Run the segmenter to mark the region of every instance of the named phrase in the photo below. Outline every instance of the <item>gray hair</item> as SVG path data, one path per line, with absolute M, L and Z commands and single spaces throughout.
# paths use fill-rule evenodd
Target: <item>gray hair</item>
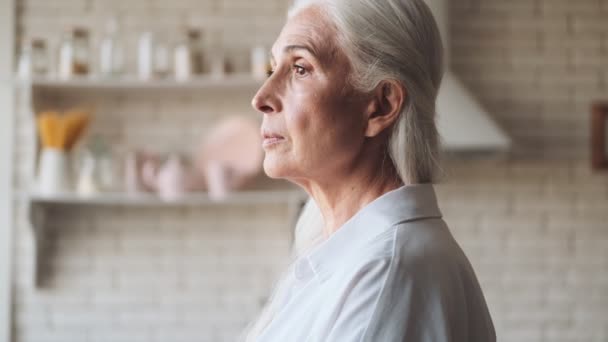
M 434 181 L 439 168 L 440 140 L 435 121 L 436 113 L 435 104 L 443 74 L 443 49 L 437 24 L 428 6 L 421 0 L 297 0 L 288 15 L 293 16 L 303 9 L 316 4 L 336 27 L 338 45 L 345 53 L 351 63 L 352 71 L 350 82 L 355 89 L 368 94 L 385 80 L 397 81 L 407 90 L 407 96 L 402 111 L 389 137 L 387 152 L 398 175 L 405 184 L 430 183 Z M 293 258 L 297 258 L 318 243 L 322 234 L 323 222 L 319 209 L 311 198 L 305 207 L 296 225 Z M 272 319 L 274 300 L 271 300 L 249 334 L 248 340 L 252 340 Z M 273 298 L 280 298 L 283 290 L 280 281 Z

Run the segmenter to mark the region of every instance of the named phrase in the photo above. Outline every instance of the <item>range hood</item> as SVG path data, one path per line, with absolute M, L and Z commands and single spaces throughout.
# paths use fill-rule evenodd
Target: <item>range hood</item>
M 443 140 L 443 149 L 450 151 L 503 151 L 508 150 L 511 144 L 511 140 L 504 131 L 500 129 L 474 97 L 455 76 L 450 69 L 450 63 L 448 13 L 448 5 L 447 0 L 426 0 L 435 17 L 441 33 L 444 47 L 446 69 L 437 101 L 437 123 L 439 132 Z

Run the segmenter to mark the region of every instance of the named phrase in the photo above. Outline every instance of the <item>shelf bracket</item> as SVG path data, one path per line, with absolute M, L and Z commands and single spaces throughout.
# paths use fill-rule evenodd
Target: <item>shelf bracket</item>
M 31 270 L 32 274 L 31 279 L 31 283 L 33 287 L 38 288 L 42 286 L 44 257 L 45 251 L 45 244 L 46 238 L 45 229 L 46 211 L 43 205 L 40 203 L 28 201 L 28 216 L 30 221 L 33 252 Z

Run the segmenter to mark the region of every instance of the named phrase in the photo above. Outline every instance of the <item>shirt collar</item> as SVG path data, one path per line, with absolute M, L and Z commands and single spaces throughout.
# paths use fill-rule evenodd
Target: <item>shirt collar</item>
M 310 267 L 312 271 L 321 281 L 334 272 L 351 253 L 355 253 L 369 241 L 387 231 L 396 224 L 427 218 L 442 218 L 441 212 L 438 207 L 433 184 L 417 184 L 404 186 L 384 194 L 373 201 L 360 210 L 326 240 L 320 243 L 301 259 L 299 267 L 305 266 Z

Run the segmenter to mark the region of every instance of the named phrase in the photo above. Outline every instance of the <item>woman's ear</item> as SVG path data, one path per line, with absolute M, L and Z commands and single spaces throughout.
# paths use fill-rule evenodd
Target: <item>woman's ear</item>
M 365 132 L 365 137 L 374 137 L 378 135 L 396 122 L 400 115 L 407 95 L 405 88 L 398 82 L 394 80 L 387 80 L 380 83 L 372 93 L 366 115 L 367 120 L 367 124 Z

